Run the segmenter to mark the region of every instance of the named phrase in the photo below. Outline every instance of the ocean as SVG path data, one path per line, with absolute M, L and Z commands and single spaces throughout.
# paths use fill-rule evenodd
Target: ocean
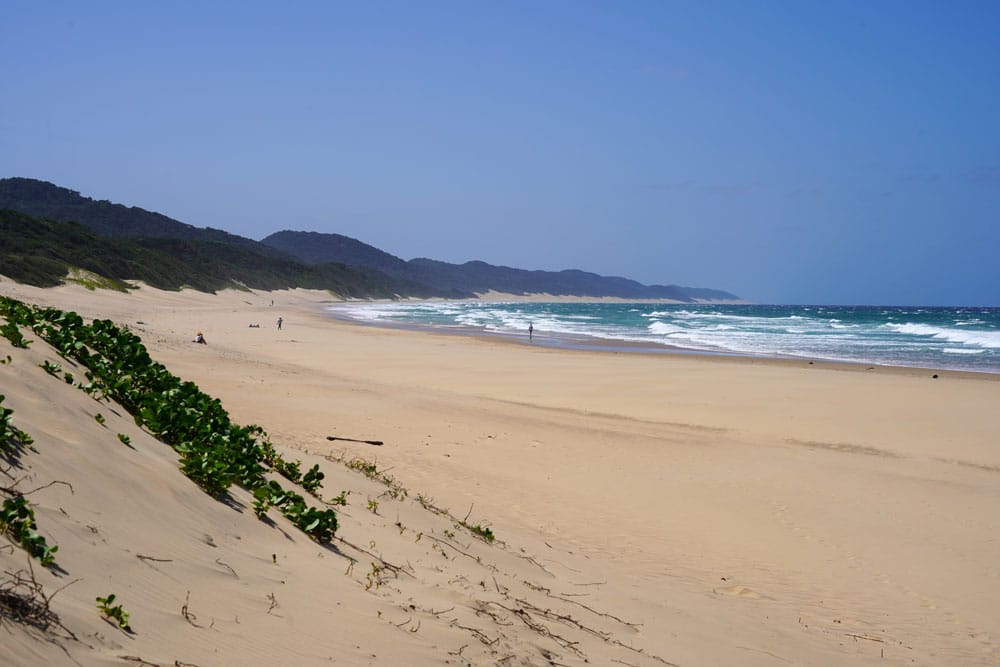
M 623 303 L 443 302 L 350 303 L 331 306 L 330 311 L 337 317 L 379 325 L 431 328 L 462 333 L 516 337 L 526 341 L 529 324 L 535 328 L 532 344 L 621 351 L 725 354 L 769 358 L 793 358 L 908 367 L 1000 373 L 1000 308 L 939 308 L 842 306 L 715 305 Z

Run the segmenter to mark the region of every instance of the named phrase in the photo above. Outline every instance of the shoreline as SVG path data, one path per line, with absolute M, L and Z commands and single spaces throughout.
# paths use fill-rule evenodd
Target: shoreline
M 711 351 L 653 342 L 643 342 L 583 335 L 555 334 L 548 332 L 535 333 L 535 342 L 529 342 L 523 333 L 489 330 L 468 325 L 442 325 L 363 320 L 350 317 L 334 310 L 338 306 L 351 306 L 352 302 L 329 302 L 317 311 L 327 318 L 348 324 L 379 329 L 402 330 L 451 336 L 479 338 L 515 345 L 525 345 L 570 351 L 591 352 L 599 354 L 632 354 L 656 356 L 676 356 L 750 363 L 769 363 L 866 372 L 874 369 L 911 375 L 929 372 L 958 377 L 965 377 L 1000 381 L 1000 370 L 975 370 L 930 366 L 891 364 L 868 361 L 838 360 L 820 357 L 787 355 L 783 356 L 722 351 Z M 624 300 L 619 303 L 667 303 L 662 301 L 649 302 Z M 553 301 L 550 303 L 575 303 L 576 301 Z M 584 301 L 579 303 L 604 303 L 604 301 Z M 549 301 L 536 301 L 543 304 Z

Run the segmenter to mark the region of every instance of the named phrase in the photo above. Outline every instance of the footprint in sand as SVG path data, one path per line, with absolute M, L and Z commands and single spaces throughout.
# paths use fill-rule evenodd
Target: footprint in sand
M 748 587 L 737 585 L 728 587 L 721 587 L 713 589 L 715 593 L 733 596 L 748 599 L 762 599 L 763 596 Z

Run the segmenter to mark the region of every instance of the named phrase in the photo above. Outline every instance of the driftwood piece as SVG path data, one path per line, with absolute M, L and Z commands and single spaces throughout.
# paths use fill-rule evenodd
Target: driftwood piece
M 332 436 L 328 436 L 325 438 L 329 441 L 347 441 L 360 443 L 367 444 L 375 446 L 381 446 L 384 444 L 383 441 L 373 440 L 366 440 L 343 437 Z

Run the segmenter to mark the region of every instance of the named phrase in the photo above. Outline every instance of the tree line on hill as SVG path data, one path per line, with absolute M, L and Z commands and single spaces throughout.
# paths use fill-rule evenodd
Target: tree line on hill
M 267 290 L 299 287 L 329 290 L 341 296 L 358 298 L 431 297 L 462 298 L 490 291 L 518 294 L 541 293 L 561 295 L 690 301 L 739 299 L 735 295 L 718 290 L 657 285 L 649 286 L 621 277 L 607 277 L 578 270 L 530 271 L 474 261 L 459 265 L 422 258 L 407 261 L 344 235 L 281 230 L 259 242 L 218 229 L 196 227 L 154 212 L 91 198 L 44 181 L 24 178 L 0 178 L 0 275 L 37 286 L 54 286 L 64 281 L 73 269 L 82 269 L 105 278 L 107 286 L 126 290 L 128 280 L 139 280 L 159 288 L 175 290 L 184 287 L 211 292 L 231 286 Z

